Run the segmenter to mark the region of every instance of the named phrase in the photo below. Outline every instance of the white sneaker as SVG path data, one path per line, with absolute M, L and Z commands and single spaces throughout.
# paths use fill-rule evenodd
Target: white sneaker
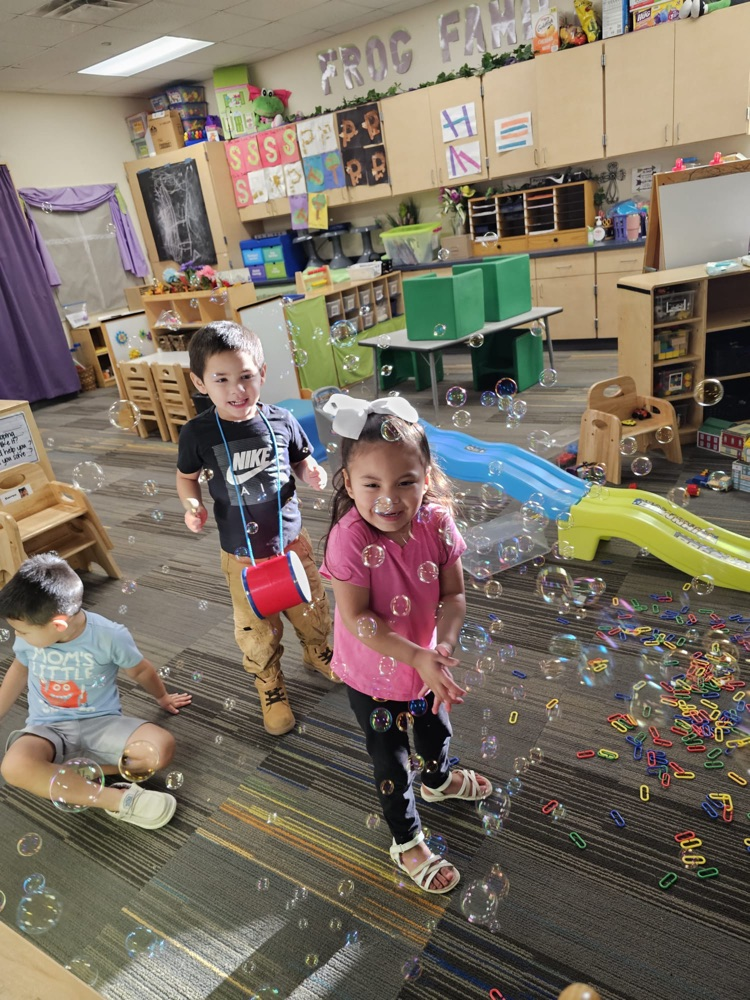
M 135 784 L 117 784 L 112 787 L 122 787 L 127 789 L 121 800 L 119 811 L 105 810 L 112 818 L 147 829 L 157 829 L 167 824 L 174 815 L 177 803 L 175 797 L 168 793 L 142 788 Z

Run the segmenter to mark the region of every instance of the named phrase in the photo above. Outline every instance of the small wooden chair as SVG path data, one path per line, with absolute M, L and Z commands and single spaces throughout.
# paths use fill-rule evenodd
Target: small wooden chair
M 158 396 L 172 442 L 177 443 L 180 427 L 197 414 L 191 395 L 192 387 L 188 373 L 180 364 L 160 364 L 154 363 L 151 367 Z
M 622 438 L 631 436 L 637 439 L 642 450 L 654 448 L 662 449 L 667 459 L 675 463 L 682 463 L 682 455 L 677 417 L 673 406 L 667 399 L 637 394 L 634 381 L 631 376 L 620 376 L 595 383 L 589 390 L 586 409 L 581 420 L 578 457 L 579 462 L 604 463 L 607 481 L 618 485 L 621 481 L 621 462 L 620 443 Z M 644 409 L 650 413 L 649 419 L 637 420 L 635 426 L 623 426 L 622 421 L 631 418 L 635 409 Z M 655 432 L 664 427 L 672 427 L 673 433 L 671 441 L 662 444 L 656 440 Z
M 112 578 L 119 579 L 123 575 L 110 553 L 114 547 L 86 494 L 75 486 L 49 480 L 39 464 L 31 463 L 17 466 L 0 474 L 0 492 L 4 499 L 0 511 L 0 584 L 4 585 L 29 556 L 54 550 L 76 569 L 87 570 L 95 562 Z
M 148 436 L 153 425 L 155 425 L 163 441 L 170 441 L 170 434 L 159 399 L 150 365 L 146 362 L 136 363 L 123 361 L 119 363 L 119 371 L 125 398 L 137 406 L 142 417 L 136 426 L 139 436 L 144 438 Z

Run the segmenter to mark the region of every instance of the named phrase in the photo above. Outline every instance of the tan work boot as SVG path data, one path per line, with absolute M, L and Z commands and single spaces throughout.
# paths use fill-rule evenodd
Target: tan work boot
M 341 679 L 332 671 L 331 666 L 333 651 L 328 645 L 320 646 L 307 645 L 303 647 L 303 663 L 306 669 L 313 671 L 317 671 L 327 679 L 337 683 L 342 683 Z
M 255 677 L 255 685 L 259 695 L 264 725 L 267 732 L 272 735 L 282 735 L 290 731 L 294 728 L 296 720 L 290 708 L 283 675 L 279 667 L 274 667 Z

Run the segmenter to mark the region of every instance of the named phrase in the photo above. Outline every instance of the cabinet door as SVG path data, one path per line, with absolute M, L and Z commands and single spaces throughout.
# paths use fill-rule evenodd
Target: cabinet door
M 546 169 L 603 158 L 604 108 L 601 59 L 603 50 L 601 41 L 559 53 L 538 57 L 534 62 L 536 71 L 538 119 L 539 126 L 536 141 L 541 153 L 540 165 Z
M 565 277 L 540 277 L 537 270 L 537 304 L 542 307 L 555 306 L 562 306 L 563 312 L 550 317 L 550 330 L 553 340 L 596 339 L 595 313 L 596 305 L 593 274 L 576 274 Z
M 672 145 L 673 138 L 674 70 L 675 63 L 674 48 L 675 37 L 674 22 L 659 26 L 659 31 L 643 30 L 607 40 L 604 45 L 606 58 L 604 74 L 606 114 L 606 156 L 616 156 Z M 646 100 L 636 100 L 633 93 L 634 73 L 638 73 L 638 66 L 647 71 L 648 85 Z
M 676 24 L 674 106 L 675 144 L 722 137 L 748 134 L 748 87 L 750 76 L 750 6 L 744 4 L 722 12 L 720 17 L 703 17 L 696 24 L 690 19 Z
M 432 130 L 434 154 L 438 185 L 458 186 L 488 177 L 486 166 L 486 150 L 480 80 L 476 77 L 459 79 L 427 88 L 429 103 L 429 119 Z M 470 127 L 477 134 L 465 135 L 466 126 L 461 120 L 465 109 L 469 113 L 473 104 L 474 122 Z
M 484 94 L 483 101 L 485 136 L 489 166 L 489 177 L 494 178 L 533 171 L 540 161 L 537 143 L 536 60 L 530 60 L 487 73 L 483 78 Z M 532 145 L 500 153 L 496 152 L 495 121 L 501 118 L 510 118 L 525 112 L 530 112 L 533 141 Z
M 429 98 L 428 88 L 399 95 L 382 101 L 381 110 L 391 187 L 393 195 L 402 195 L 435 187 L 438 183 L 433 145 Z

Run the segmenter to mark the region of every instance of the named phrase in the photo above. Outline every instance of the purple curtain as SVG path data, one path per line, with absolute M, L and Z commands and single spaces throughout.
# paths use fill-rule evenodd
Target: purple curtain
M 0 163 L 0 398 L 33 401 L 53 398 L 78 391 L 80 384 L 49 284 L 6 165 Z
M 28 205 L 50 211 L 86 212 L 108 201 L 122 263 L 124 269 L 139 277 L 146 277 L 149 273 L 149 266 L 144 256 L 120 193 L 115 184 L 48 189 L 27 188 L 18 190 L 21 197 Z M 62 283 L 33 218 L 28 214 L 28 223 L 47 272 L 49 283 L 55 287 Z

